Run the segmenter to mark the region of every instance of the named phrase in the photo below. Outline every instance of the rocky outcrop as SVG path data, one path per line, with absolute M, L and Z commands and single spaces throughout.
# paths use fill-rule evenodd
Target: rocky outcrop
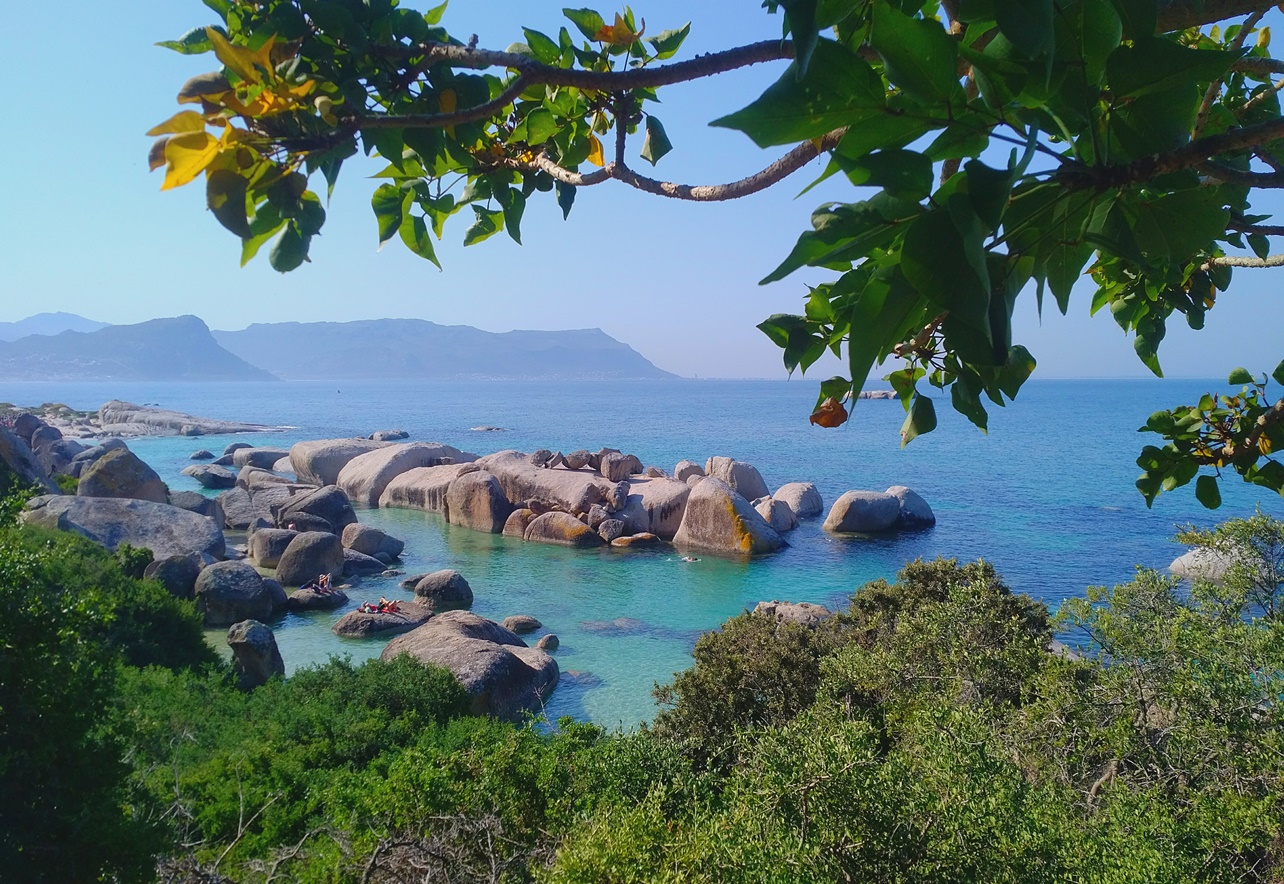
M 1234 558 L 1228 554 L 1205 548 L 1195 548 L 1174 559 L 1168 568 L 1173 575 L 1186 580 L 1207 580 L 1215 583 L 1221 581 L 1234 562 Z
M 449 485 L 446 497 L 446 513 L 448 521 L 452 524 L 487 533 L 500 533 L 513 508 L 506 497 L 498 479 L 485 469 L 462 474 Z
M 379 506 L 416 509 L 444 514 L 446 510 L 446 494 L 450 485 L 469 463 L 417 468 L 409 470 L 390 481 L 379 499 Z
M 358 455 L 346 464 L 339 473 L 335 484 L 347 494 L 351 500 L 367 507 L 377 507 L 384 492 L 391 481 L 412 469 L 473 462 L 477 456 L 440 443 L 411 443 L 399 445 L 392 445 Z
M 65 470 L 68 474 L 78 478 L 95 462 L 110 451 L 119 448 L 127 448 L 125 442 L 118 438 L 110 438 L 104 440 L 96 446 L 85 450 L 75 455 Z
M 258 517 L 271 515 L 259 512 L 255 507 L 249 492 L 239 487 L 234 487 L 215 498 L 224 512 L 225 527 L 234 530 L 245 530 Z
M 773 601 L 762 601 L 757 604 L 753 611 L 754 614 L 772 617 L 780 622 L 796 623 L 813 628 L 824 620 L 834 616 L 834 612 L 823 606 L 806 602 L 796 603 Z
M 451 569 L 444 569 L 420 577 L 413 587 L 417 601 L 434 610 L 466 608 L 473 604 L 474 594 L 468 582 L 458 571 Z
M 192 452 L 189 456 L 188 460 L 199 461 L 213 460 L 216 456 L 212 452 L 206 449 L 202 449 Z
M 233 668 L 242 689 L 250 690 L 265 684 L 273 677 L 284 677 L 285 667 L 272 630 L 264 624 L 255 620 L 246 620 L 230 626 L 226 640 L 233 653 Z
M 43 471 L 48 475 L 53 476 L 64 474 L 72 475 L 72 465 L 78 455 L 90 449 L 76 440 L 59 438 L 54 440 L 42 443 L 34 448 L 34 454 Z
M 409 433 L 401 429 L 396 429 L 392 430 L 383 430 L 372 433 L 368 438 L 374 441 L 390 442 L 403 440 L 409 438 Z
M 515 615 L 507 617 L 503 620 L 501 625 L 512 632 L 519 635 L 526 634 L 542 628 L 542 623 L 535 617 L 528 615 Z
M 163 409 L 138 405 L 113 399 L 102 406 L 98 414 L 101 430 L 104 434 L 133 436 L 221 435 L 225 434 L 269 432 L 275 428 L 261 425 L 226 421 L 195 416 Z
M 759 471 L 750 464 L 727 457 L 716 456 L 708 459 L 705 468 L 705 474 L 723 481 L 744 498 L 750 501 L 769 496 L 770 492 Z
M 611 452 L 600 455 L 598 469 L 600 475 L 606 480 L 614 483 L 628 480 L 631 476 L 641 474 L 643 470 L 643 466 L 638 458 L 633 455 Z
M 617 512 L 614 517 L 624 522 L 628 534 L 649 533 L 654 534 L 666 540 L 672 540 L 680 528 L 691 490 L 685 482 L 662 478 L 636 478 L 629 481 L 629 493 L 624 507 Z
M 331 629 L 334 634 L 344 638 L 367 638 L 378 635 L 394 635 L 412 630 L 428 622 L 433 615 L 432 609 L 414 602 L 400 601 L 397 611 L 364 612 L 359 610 L 349 612 L 337 621 Z
M 694 475 L 705 475 L 705 467 L 692 460 L 679 460 L 678 465 L 673 467 L 673 477 L 679 482 L 685 482 Z
M 4 479 L 9 479 L 25 486 L 33 486 L 50 493 L 56 493 L 56 489 L 40 466 L 27 442 L 17 434 L 0 425 L 0 485 L 5 485 Z
M 655 535 L 650 533 L 642 533 L 640 534 L 628 535 L 616 538 L 610 542 L 610 546 L 614 548 L 645 548 L 658 546 L 662 543 L 661 539 Z
M 249 537 L 247 555 L 259 567 L 276 568 L 281 558 L 290 544 L 299 532 L 284 529 L 262 528 L 254 531 Z
M 237 474 L 226 468 L 221 466 L 206 464 L 194 464 L 183 469 L 180 474 L 193 478 L 203 487 L 211 489 L 225 489 L 234 487 L 237 483 Z
M 537 542 L 576 548 L 588 548 L 600 546 L 604 543 L 602 538 L 586 524 L 568 513 L 554 511 L 535 517 L 527 527 L 524 539 L 529 542 Z
M 200 567 L 188 556 L 175 555 L 155 560 L 145 567 L 143 578 L 156 580 L 174 597 L 182 599 L 192 599 L 194 595 L 195 585 L 201 571 Z
M 277 461 L 290 455 L 286 449 L 271 447 L 250 447 L 236 450 L 233 454 L 233 465 L 239 469 L 249 466 L 264 470 L 272 470 Z
M 553 651 L 559 648 L 560 641 L 557 635 L 550 633 L 541 637 L 536 643 L 536 648 L 546 651 Z
M 237 473 L 235 484 L 245 488 L 252 493 L 266 486 L 273 485 L 298 485 L 290 479 L 265 468 L 246 465 Z
M 167 503 L 167 488 L 156 472 L 125 447 L 107 452 L 82 473 L 76 493 L 80 497 L 103 498 L 128 498 L 163 503 Z
M 772 495 L 773 499 L 787 504 L 799 520 L 809 518 L 820 515 L 823 511 L 823 501 L 814 484 L 809 482 L 794 482 L 783 485 Z
M 278 526 L 285 526 L 298 514 L 309 514 L 326 520 L 336 532 L 341 531 L 347 526 L 358 521 L 354 510 L 345 493 L 332 485 L 291 496 L 288 500 L 278 507 L 272 507 Z M 254 496 L 258 503 L 258 495 Z
M 899 505 L 899 513 L 897 521 L 897 527 L 909 529 L 927 527 L 935 524 L 936 518 L 931 508 L 923 498 L 907 486 L 890 486 L 885 493 L 897 498 Z
M 88 498 L 52 495 L 33 498 L 21 517 L 24 522 L 51 529 L 74 531 L 113 550 L 123 543 L 152 550 L 154 560 L 176 555 L 187 556 L 205 564 L 223 559 L 226 551 L 222 528 L 206 517 L 165 504 L 126 498 Z
M 728 554 L 744 554 L 753 555 L 775 552 L 787 545 L 779 533 L 769 525 L 747 500 L 722 479 L 707 477 L 691 490 L 681 525 L 673 540 L 678 547 Z
M 192 491 L 171 491 L 169 497 L 170 505 L 210 518 L 221 528 L 225 523 L 225 516 L 217 500 Z
M 280 557 L 276 569 L 276 579 L 286 586 L 301 586 L 326 573 L 333 578 L 341 577 L 344 569 L 343 549 L 339 537 L 326 532 L 302 532 L 293 537 Z
M 615 484 L 592 472 L 562 468 L 542 468 L 534 466 L 526 455 L 517 451 L 508 450 L 479 458 L 477 464 L 497 478 L 507 499 L 515 504 L 531 500 L 543 501 L 574 515 L 587 512 L 593 505 L 606 502 Z
M 537 708 L 556 686 L 559 670 L 556 661 L 544 651 L 528 647 L 517 635 L 497 624 L 468 612 L 452 611 L 435 616 L 424 625 L 391 641 L 383 652 L 382 659 L 391 660 L 403 653 L 412 655 L 423 662 L 448 668 L 472 697 L 472 712 L 516 720 L 525 710 Z
M 836 533 L 870 533 L 884 531 L 894 527 L 900 515 L 900 501 L 890 494 L 877 492 L 853 490 L 845 493 L 836 500 L 824 522 L 824 530 Z
M 305 441 L 294 444 L 289 451 L 290 460 L 299 479 L 303 482 L 320 486 L 334 485 L 342 469 L 359 455 L 384 447 L 387 443 L 355 438 Z
M 520 508 L 511 513 L 506 521 L 502 532 L 504 536 L 513 537 L 523 539 L 530 522 L 536 517 L 534 511 L 528 508 Z
M 389 535 L 377 528 L 353 523 L 347 526 L 342 531 L 341 540 L 344 547 L 369 556 L 387 555 L 391 560 L 399 557 L 404 549 L 404 542 Z
M 753 505 L 755 510 L 778 532 L 783 534 L 793 530 L 798 526 L 798 519 L 788 503 L 768 497 L 754 501 Z
M 288 595 L 287 609 L 293 612 L 299 612 L 317 610 L 334 610 L 346 606 L 349 600 L 347 595 L 339 590 L 321 591 L 311 588 L 299 588 Z
M 352 549 L 344 548 L 343 553 L 344 562 L 343 571 L 343 578 L 347 580 L 382 573 L 388 566 L 379 559 L 362 553 Z
M 258 572 L 249 564 L 239 561 L 229 561 L 212 564 L 202 570 L 195 583 L 195 597 L 198 611 L 202 612 L 206 626 L 227 626 L 247 619 L 266 620 L 271 618 L 277 606 L 277 600 Z

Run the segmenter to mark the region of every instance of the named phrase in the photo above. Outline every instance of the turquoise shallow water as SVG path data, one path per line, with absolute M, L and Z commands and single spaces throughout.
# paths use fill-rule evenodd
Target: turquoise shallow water
M 516 613 L 534 614 L 562 639 L 557 658 L 565 675 L 546 711 L 627 727 L 654 715 L 650 687 L 689 665 L 694 637 L 763 598 L 835 603 L 868 579 L 891 575 L 908 559 L 941 555 L 992 560 L 1013 587 L 1056 604 L 1090 585 L 1126 581 L 1137 563 L 1163 568 L 1181 551 L 1170 539 L 1175 527 L 1263 510 L 1284 518 L 1284 500 L 1230 480 L 1223 484 L 1224 506 L 1215 516 L 1197 505 L 1189 488 L 1165 496 L 1149 511 L 1133 487 L 1139 447 L 1155 438 L 1135 431 L 1156 408 L 1192 401 L 1215 381 L 1032 381 L 1014 407 L 995 410 L 986 436 L 941 404 L 941 428 L 901 451 L 897 431 L 904 415 L 898 402 L 861 401 L 850 424 L 838 430 L 820 430 L 805 421 L 815 394 L 814 382 L 663 381 L 558 383 L 482 382 L 207 384 L 8 384 L 0 398 L 25 403 L 60 401 L 85 410 L 117 397 L 210 416 L 290 427 L 279 433 L 235 439 L 287 446 L 298 439 L 364 435 L 379 429 L 404 428 L 417 440 L 442 441 L 475 451 L 616 447 L 669 470 L 680 459 L 726 454 L 756 464 L 772 488 L 789 481 L 814 481 L 828 504 L 846 489 L 908 484 L 929 500 L 939 518 L 936 528 L 911 534 L 846 540 L 827 537 L 813 520 L 791 534 L 789 550 L 748 563 L 708 557 L 686 564 L 673 552 L 569 551 L 454 528 L 433 514 L 393 510 L 362 511 L 360 518 L 408 541 L 402 568 L 409 573 L 453 566 L 466 575 L 476 594 L 475 612 L 497 619 Z M 290 671 L 342 652 L 361 659 L 379 654 L 384 642 L 341 642 L 328 631 L 338 614 L 288 615 L 273 625 Z M 232 437 L 141 439 L 130 443 L 176 489 L 199 487 L 179 473 L 198 446 L 220 451 Z M 367 580 L 353 594 L 356 603 L 381 596 L 409 598 L 392 580 Z M 479 424 L 505 427 L 499 432 L 473 432 Z

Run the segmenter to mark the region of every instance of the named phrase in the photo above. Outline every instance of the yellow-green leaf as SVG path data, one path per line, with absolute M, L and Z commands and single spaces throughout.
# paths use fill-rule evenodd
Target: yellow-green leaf
M 181 111 L 162 123 L 149 130 L 145 135 L 152 137 L 169 134 L 182 134 L 200 132 L 204 131 L 206 124 L 205 116 L 195 111 L 188 110 Z
M 210 165 L 217 156 L 220 148 L 219 141 L 205 131 L 172 137 L 167 143 L 165 149 L 165 157 L 168 168 L 162 191 L 185 185 L 193 180 Z
M 589 138 L 590 142 L 590 150 L 587 158 L 588 162 L 598 167 L 605 167 L 605 160 L 602 142 L 594 135 L 590 134 Z

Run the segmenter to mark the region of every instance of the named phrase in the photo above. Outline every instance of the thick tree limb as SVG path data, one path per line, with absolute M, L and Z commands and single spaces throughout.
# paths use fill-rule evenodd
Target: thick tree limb
M 1277 189 L 1284 188 L 1284 174 L 1277 172 L 1254 172 L 1235 169 L 1222 164 L 1210 161 L 1199 166 L 1202 172 L 1208 176 L 1222 182 L 1266 189 Z
M 1195 27 L 1255 13 L 1265 13 L 1277 4 L 1271 0 L 1161 0 L 1159 10 L 1157 32 L 1161 33 Z
M 1268 225 L 1252 225 L 1235 222 L 1231 222 L 1227 229 L 1250 234 L 1256 233 L 1266 236 L 1284 236 L 1284 226 Z
M 1266 268 L 1272 268 L 1284 266 L 1284 254 L 1279 255 L 1271 255 L 1265 258 L 1241 256 L 1223 256 L 1210 258 L 1202 265 L 1201 269 L 1206 270 L 1217 267 Z

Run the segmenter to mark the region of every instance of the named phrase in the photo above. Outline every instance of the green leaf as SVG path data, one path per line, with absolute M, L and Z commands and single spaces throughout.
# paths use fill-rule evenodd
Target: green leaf
M 536 147 L 545 143 L 555 136 L 561 129 L 552 113 L 545 108 L 539 107 L 528 114 L 524 121 L 526 128 L 526 140 L 529 145 Z
M 663 31 L 653 37 L 646 40 L 653 48 L 658 59 L 665 60 L 674 56 L 678 51 L 690 32 L 691 26 L 689 21 L 682 28 Z
M 1151 311 L 1136 322 L 1134 348 L 1141 361 L 1158 377 L 1164 377 L 1157 356 L 1157 349 L 1166 334 L 1166 323 L 1162 313 Z
M 873 6 L 873 28 L 870 39 L 872 46 L 883 59 L 885 72 L 892 83 L 910 95 L 927 102 L 950 104 L 962 95 L 957 67 L 957 44 L 937 21 L 910 18 L 885 2 L 875 2 Z
M 228 14 L 232 7 L 232 0 L 202 0 L 204 5 L 217 13 L 226 22 Z
M 449 0 L 446 0 L 439 5 L 431 8 L 424 14 L 424 18 L 427 24 L 433 26 L 440 24 L 448 5 Z
M 200 54 L 212 51 L 214 47 L 209 37 L 205 27 L 199 27 L 188 31 L 176 40 L 164 41 L 153 44 L 159 47 L 166 48 L 184 55 Z M 228 37 L 227 31 L 222 26 L 210 26 L 212 30 L 216 31 L 224 37 Z
M 252 237 L 246 209 L 246 201 L 248 182 L 240 175 L 227 169 L 219 169 L 210 173 L 207 179 L 207 205 L 218 221 L 228 230 L 244 240 Z
M 1282 361 L 1274 370 L 1271 375 L 1277 384 L 1284 385 L 1284 361 Z
M 556 182 L 557 203 L 563 213 L 564 221 L 568 218 L 575 201 L 576 195 L 576 187 L 572 185 Z
M 488 210 L 480 206 L 474 205 L 472 207 L 476 217 L 474 224 L 470 226 L 465 235 L 464 245 L 469 246 L 484 241 L 499 231 L 503 222 L 503 212 Z
M 279 237 L 270 253 L 269 260 L 272 267 L 279 272 L 284 273 L 297 269 L 307 258 L 310 237 L 301 235 L 296 226 L 292 222 Z
M 857 389 L 863 387 L 869 373 L 878 361 L 906 336 L 907 327 L 920 325 L 927 302 L 904 279 L 902 275 L 897 274 L 888 278 L 874 277 L 860 292 L 847 314 L 849 323 L 848 360 L 852 382 Z
M 562 12 L 580 31 L 588 40 L 595 41 L 598 33 L 605 26 L 605 22 L 600 14 L 590 9 L 577 9 L 563 8 Z
M 377 149 L 379 155 L 400 171 L 403 167 L 403 155 L 405 144 L 403 130 L 398 128 L 376 128 L 363 130 L 361 134 L 363 145 Z
M 937 427 L 937 420 L 933 400 L 921 394 L 916 394 L 907 416 L 900 431 L 902 441 L 901 446 L 903 448 L 916 438 L 932 431 Z
M 561 58 L 561 49 L 558 43 L 543 33 L 527 28 L 522 28 L 527 44 L 536 60 L 544 64 L 554 64 Z
M 1199 83 L 1208 83 L 1222 76 L 1242 54 L 1237 52 L 1186 48 L 1168 39 L 1152 39 L 1117 47 L 1106 60 L 1106 73 L 1115 101 L 1127 97 L 1135 98 L 1148 94 L 1178 88 L 1192 88 Z
M 988 432 L 988 414 L 980 400 L 977 392 L 960 378 L 951 387 L 951 401 L 955 410 L 966 417 L 983 432 Z
M 423 217 L 407 215 L 399 229 L 401 238 L 404 244 L 415 254 L 430 261 L 441 269 L 441 264 L 436 256 L 434 247 L 428 227 Z
M 801 365 L 804 372 L 825 350 L 825 341 L 812 333 L 812 326 L 804 315 L 776 314 L 756 326 L 784 351 L 783 358 L 787 371 L 791 373 Z
M 302 235 L 309 237 L 319 233 L 326 220 L 326 213 L 318 196 L 310 191 L 306 191 L 300 199 L 300 208 L 295 221 Z
M 1125 36 L 1134 41 L 1144 41 L 1153 37 L 1157 27 L 1158 3 L 1154 0 L 1114 0 L 1114 4 L 1122 22 Z
M 655 116 L 648 114 L 645 123 L 646 133 L 640 156 L 654 166 L 660 159 L 672 150 L 672 145 L 669 140 L 662 124 Z
M 966 236 L 960 232 L 949 211 L 934 209 L 918 217 L 905 232 L 902 250 L 901 267 L 907 279 L 921 294 L 950 312 L 952 316 L 989 338 L 989 320 L 990 282 L 984 260 L 982 235 L 979 230 L 970 230 Z
M 858 186 L 866 184 L 881 187 L 891 196 L 900 199 L 918 202 L 930 194 L 933 182 L 933 168 L 931 160 L 924 155 L 915 151 L 899 149 L 890 149 L 868 154 L 858 160 L 846 160 L 841 166 L 853 184 Z
M 375 192 L 372 198 L 372 205 L 378 224 L 379 245 L 380 249 L 396 234 L 403 220 L 403 208 L 404 195 L 400 188 L 391 184 L 382 184 Z
M 519 244 L 521 243 L 520 234 L 520 224 L 526 204 L 526 198 L 519 189 L 499 186 L 495 190 L 495 196 L 501 207 L 505 228 L 512 239 Z
M 1220 507 L 1222 501 L 1217 478 L 1212 475 L 1200 475 L 1196 482 L 1195 495 L 1198 501 L 1205 507 L 1209 509 L 1216 509 Z
M 1054 3 L 1050 0 L 994 0 L 995 19 L 1000 31 L 1029 58 L 1039 58 L 1051 52 L 1055 47 L 1055 37 L 1053 23 Z
M 1269 254 L 1270 247 L 1269 240 L 1266 236 L 1260 234 L 1252 233 L 1247 236 L 1247 242 L 1252 251 L 1260 258 L 1265 259 Z
M 1254 377 L 1246 368 L 1240 367 L 1236 367 L 1230 374 L 1227 383 L 1245 385 L 1254 383 Z
M 796 76 L 800 80 L 806 76 L 819 36 L 819 29 L 817 25 L 817 0 L 779 0 L 780 4 L 786 10 L 788 26 L 793 42 L 795 52 Z
M 869 65 L 853 53 L 832 41 L 821 39 L 816 45 L 808 75 L 800 81 L 796 62 L 753 103 L 739 111 L 713 121 L 710 125 L 742 131 L 761 147 L 800 142 L 821 136 L 834 129 L 881 116 L 886 106 L 882 81 Z
M 977 216 L 993 231 L 998 229 L 1009 201 L 1014 180 L 1013 172 L 1007 169 L 995 170 L 977 160 L 970 160 L 964 168 L 968 186 L 968 197 Z

